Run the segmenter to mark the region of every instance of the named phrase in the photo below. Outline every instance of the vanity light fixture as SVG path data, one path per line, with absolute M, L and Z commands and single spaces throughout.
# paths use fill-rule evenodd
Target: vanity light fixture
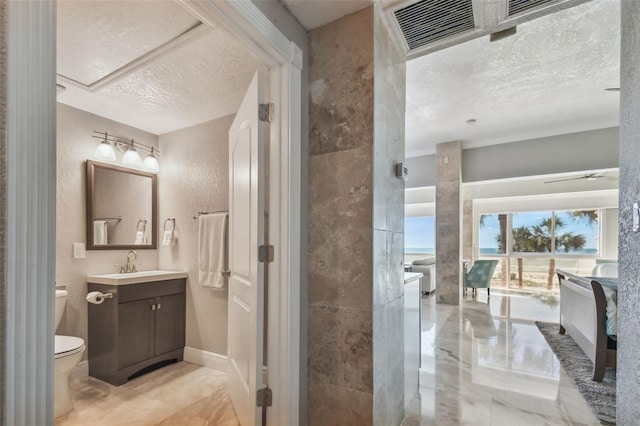
M 136 150 L 134 145 L 134 141 L 132 138 L 130 146 L 125 153 L 122 159 L 122 163 L 129 166 L 134 166 L 138 167 L 142 165 L 142 161 L 140 156 Z
M 102 139 L 95 152 L 94 156 L 100 160 L 113 162 L 117 159 L 115 149 L 125 154 L 122 157 L 122 164 L 131 167 L 145 169 L 155 173 L 159 173 L 159 159 L 160 153 L 157 148 L 143 144 L 132 139 L 125 138 L 118 136 L 110 135 L 106 132 L 101 132 L 93 131 L 93 138 Z M 138 151 L 139 149 L 148 153 L 143 162 Z
M 116 155 L 114 150 L 112 146 L 108 140 L 107 132 L 104 133 L 104 138 L 101 142 L 96 148 L 94 155 L 97 159 L 108 161 L 116 161 Z
M 159 163 L 154 153 L 155 148 L 151 147 L 151 151 L 147 157 L 146 157 L 142 163 L 142 167 L 151 171 L 155 172 L 159 172 Z

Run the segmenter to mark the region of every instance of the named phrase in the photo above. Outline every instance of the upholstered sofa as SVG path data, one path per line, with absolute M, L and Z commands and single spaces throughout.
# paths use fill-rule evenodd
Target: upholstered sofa
M 430 294 L 435 291 L 436 287 L 436 273 L 435 256 L 431 256 L 424 259 L 414 260 L 411 265 L 411 272 L 418 272 L 423 274 L 421 290 L 422 294 Z

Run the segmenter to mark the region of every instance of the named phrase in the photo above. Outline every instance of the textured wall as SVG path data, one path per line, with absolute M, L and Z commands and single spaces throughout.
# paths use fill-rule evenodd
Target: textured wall
M 399 425 L 404 417 L 404 336 L 403 331 L 404 305 L 404 273 L 403 266 L 404 244 L 404 182 L 394 176 L 394 165 L 404 160 L 405 120 L 405 90 L 406 74 L 404 52 L 395 39 L 381 9 L 376 7 L 374 11 L 374 158 L 373 181 L 373 305 L 373 367 L 374 399 L 373 424 L 384 426 Z
M 640 413 L 638 402 L 640 398 L 640 356 L 640 341 L 638 324 L 640 320 L 640 246 L 640 233 L 632 232 L 632 204 L 640 199 L 640 126 L 640 49 L 640 1 L 622 1 L 622 10 L 621 92 L 620 142 L 619 253 L 620 270 L 618 324 L 617 415 L 617 423 L 623 425 L 637 424 Z
M 372 321 L 372 210 L 374 110 L 373 99 L 373 8 L 368 8 L 309 32 L 310 95 L 309 112 L 309 215 L 308 282 L 309 288 L 308 329 L 308 424 L 313 425 L 342 424 L 366 425 L 372 423 L 373 392 Z
M 438 303 L 459 304 L 461 299 L 460 283 L 461 263 L 461 221 L 462 217 L 461 184 L 461 169 L 462 153 L 460 141 L 451 142 L 438 144 L 436 150 L 436 264 L 437 299 Z
M 159 218 L 161 233 L 158 238 L 161 245 L 164 221 L 169 217 L 176 218 L 176 230 L 177 244 L 173 246 L 159 246 L 159 267 L 163 269 L 188 271 L 187 291 L 186 345 L 191 347 L 225 355 L 227 350 L 227 287 L 219 290 L 200 286 L 198 282 L 198 221 L 193 219 L 199 210 L 227 209 L 229 196 L 228 131 L 235 116 L 231 115 L 188 128 L 159 136 L 159 143 L 162 156 L 159 191 Z
M 57 173 L 56 268 L 56 287 L 67 287 L 69 294 L 65 313 L 57 333 L 82 337 L 87 344 L 87 327 L 86 276 L 91 275 L 117 272 L 120 268 L 113 265 L 125 263 L 127 250 L 88 250 L 86 259 L 74 259 L 72 247 L 73 242 L 86 242 L 86 198 L 85 189 L 86 167 L 85 160 L 92 159 L 98 140 L 91 137 L 93 130 L 104 131 L 120 136 L 129 137 L 151 146 L 157 146 L 157 136 L 59 103 L 57 109 Z M 157 269 L 158 265 L 157 250 L 138 250 L 139 271 Z
M 463 182 L 470 182 L 526 176 L 610 168 L 618 167 L 618 146 L 619 128 L 613 127 L 582 132 L 572 133 L 487 146 L 463 150 L 463 168 L 462 172 Z M 407 159 L 409 170 L 408 188 L 435 186 L 435 155 L 426 155 Z M 545 154 L 549 152 L 553 152 L 552 157 Z M 574 155 L 578 151 L 582 153 L 578 156 Z

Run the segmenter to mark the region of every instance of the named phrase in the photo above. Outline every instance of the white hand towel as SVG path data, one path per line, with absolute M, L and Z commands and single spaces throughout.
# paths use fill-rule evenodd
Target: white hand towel
M 201 215 L 199 218 L 199 283 L 204 286 L 218 288 L 223 288 L 225 283 L 225 277 L 221 274 L 226 265 L 227 213 L 213 214 Z
M 93 241 L 94 245 L 107 245 L 108 243 L 107 222 L 103 220 L 93 220 Z
M 165 246 L 172 246 L 176 244 L 176 240 L 175 239 L 173 230 L 167 230 L 169 231 L 164 231 L 164 233 L 162 245 Z
M 140 245 L 144 244 L 144 238 L 145 236 L 144 231 L 137 231 L 136 233 L 134 245 Z

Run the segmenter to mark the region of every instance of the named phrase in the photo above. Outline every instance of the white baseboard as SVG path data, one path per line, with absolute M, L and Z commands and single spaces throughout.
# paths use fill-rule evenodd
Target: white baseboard
M 226 355 L 222 355 L 215 353 L 190 347 L 184 347 L 184 361 L 190 362 L 195 364 L 204 366 L 216 370 L 226 373 L 227 371 L 227 359 Z
M 70 379 L 73 380 L 78 380 L 89 376 L 89 365 L 88 361 L 84 360 L 86 361 L 81 361 L 77 366 L 73 368 L 70 374 Z
M 211 352 L 190 347 L 184 347 L 184 361 L 203 366 L 222 372 L 227 373 L 228 360 L 226 356 Z M 267 366 L 263 366 L 262 372 L 263 378 L 263 383 L 267 383 L 268 375 L 268 370 Z

